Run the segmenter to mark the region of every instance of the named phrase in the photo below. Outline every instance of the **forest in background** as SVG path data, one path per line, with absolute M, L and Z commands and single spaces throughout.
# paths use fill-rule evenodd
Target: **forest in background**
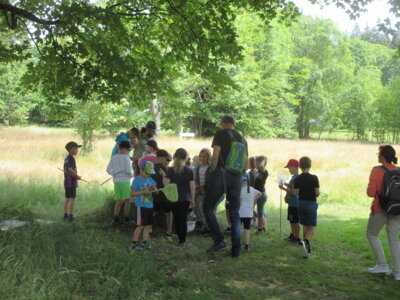
M 234 115 L 238 121 L 238 127 L 245 135 L 260 138 L 310 138 L 311 132 L 318 138 L 324 133 L 343 131 L 351 134 L 352 139 L 398 143 L 400 139 L 400 111 L 397 106 L 400 102 L 400 61 L 396 56 L 397 39 L 389 36 L 377 28 L 357 28 L 349 35 L 340 32 L 332 21 L 304 16 L 289 24 L 273 21 L 266 25 L 256 14 L 242 11 L 235 21 L 239 44 L 243 47 L 243 59 L 237 64 L 220 63 L 229 76 L 221 78 L 221 82 L 209 81 L 201 76 L 189 73 L 170 80 L 176 92 L 168 95 L 154 94 L 153 101 L 137 103 L 131 100 L 128 95 L 118 103 L 108 103 L 98 95 L 85 102 L 69 97 L 57 102 L 49 102 L 40 92 L 24 87 L 24 75 L 28 60 L 0 64 L 0 124 L 7 126 L 23 125 L 28 123 L 62 126 L 75 126 L 84 139 L 92 138 L 90 134 L 100 130 L 114 134 L 122 128 L 143 125 L 148 119 L 158 119 L 162 130 L 177 133 L 184 131 L 195 132 L 197 136 L 210 136 L 218 126 L 218 119 L 225 113 Z M 30 60 L 35 60 L 36 52 Z M 187 72 L 182 66 L 181 72 Z

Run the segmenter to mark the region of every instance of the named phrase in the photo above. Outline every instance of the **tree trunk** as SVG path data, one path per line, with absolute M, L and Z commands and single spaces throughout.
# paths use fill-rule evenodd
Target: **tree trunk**
M 157 95 L 155 95 L 153 100 L 151 100 L 150 105 L 150 109 L 153 116 L 154 121 L 156 124 L 157 129 L 156 132 L 156 136 L 160 136 L 160 132 L 161 110 L 161 104 L 160 106 L 157 100 Z

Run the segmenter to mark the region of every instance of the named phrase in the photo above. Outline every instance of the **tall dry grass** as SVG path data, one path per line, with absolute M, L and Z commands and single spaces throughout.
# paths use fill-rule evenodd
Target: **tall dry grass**
M 276 172 L 283 168 L 289 158 L 299 158 L 305 155 L 310 157 L 313 162 L 312 173 L 319 175 L 323 195 L 320 201 L 368 204 L 370 200 L 364 195 L 371 167 L 378 164 L 376 154 L 378 145 L 353 142 L 310 141 L 256 139 L 248 139 L 250 155 L 265 155 L 269 158 L 267 168 L 271 174 L 267 182 L 267 190 L 270 202 L 278 204 L 280 192 L 277 186 Z M 5 177 L 20 181 L 33 180 L 52 182 L 62 185 L 63 174 L 55 168 L 62 167 L 66 152 L 63 146 L 70 140 L 80 141 L 79 137 L 71 129 L 52 129 L 32 126 L 21 128 L 5 128 L 0 130 L 0 171 Z M 79 173 L 88 180 L 103 181 L 109 177 L 105 171 L 114 142 L 112 137 L 99 137 L 94 144 L 94 151 L 88 155 L 77 154 L 77 162 Z M 176 137 L 162 136 L 158 139 L 159 146 L 173 153 L 176 148 L 183 147 L 193 156 L 197 154 L 202 147 L 210 147 L 212 139 L 180 139 Z

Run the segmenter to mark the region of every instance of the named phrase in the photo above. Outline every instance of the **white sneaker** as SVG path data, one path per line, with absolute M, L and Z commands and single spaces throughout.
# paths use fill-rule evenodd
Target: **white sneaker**
M 394 280 L 399 281 L 400 279 L 400 272 L 389 271 L 386 275 L 391 276 L 392 276 Z
M 387 273 L 391 272 L 388 265 L 386 264 L 380 264 L 375 266 L 371 268 L 368 268 L 368 272 L 376 274 L 383 273 Z
M 309 254 L 306 246 L 304 242 L 305 241 L 300 241 L 299 243 L 298 241 L 298 246 L 300 250 L 300 252 L 302 256 L 302 257 L 307 259 L 309 256 Z

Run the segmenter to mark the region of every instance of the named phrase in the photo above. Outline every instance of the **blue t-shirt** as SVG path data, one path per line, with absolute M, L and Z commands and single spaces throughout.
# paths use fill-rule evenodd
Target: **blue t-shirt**
M 127 134 L 123 132 L 121 132 L 116 138 L 115 143 L 116 141 L 116 143 L 112 151 L 112 155 L 110 156 L 114 156 L 119 153 L 119 145 L 121 141 L 127 141 L 131 142 L 131 141 Z M 127 154 L 129 157 L 130 153 L 129 155 L 130 152 L 128 152 Z
M 292 207 L 298 207 L 299 197 L 296 195 L 290 194 L 292 193 L 287 193 L 285 197 L 285 198 L 288 202 L 288 205 Z M 294 180 L 299 176 L 297 175 L 293 175 L 290 180 L 288 184 L 288 189 L 294 189 Z
M 76 174 L 77 172 L 77 170 L 75 158 L 71 155 L 69 155 L 65 158 L 64 163 L 64 172 L 69 172 L 67 171 L 71 168 Z M 77 178 L 73 176 L 66 173 L 64 173 L 64 186 L 67 188 L 74 188 L 78 187 L 78 182 Z
M 150 177 L 146 178 L 140 177 L 142 176 L 137 176 L 133 181 L 131 187 L 133 189 L 137 191 L 141 191 L 149 187 L 150 186 L 155 186 L 158 184 Z M 150 195 L 145 195 L 137 196 L 136 198 L 135 205 L 138 207 L 153 208 L 152 194 L 148 194 Z

